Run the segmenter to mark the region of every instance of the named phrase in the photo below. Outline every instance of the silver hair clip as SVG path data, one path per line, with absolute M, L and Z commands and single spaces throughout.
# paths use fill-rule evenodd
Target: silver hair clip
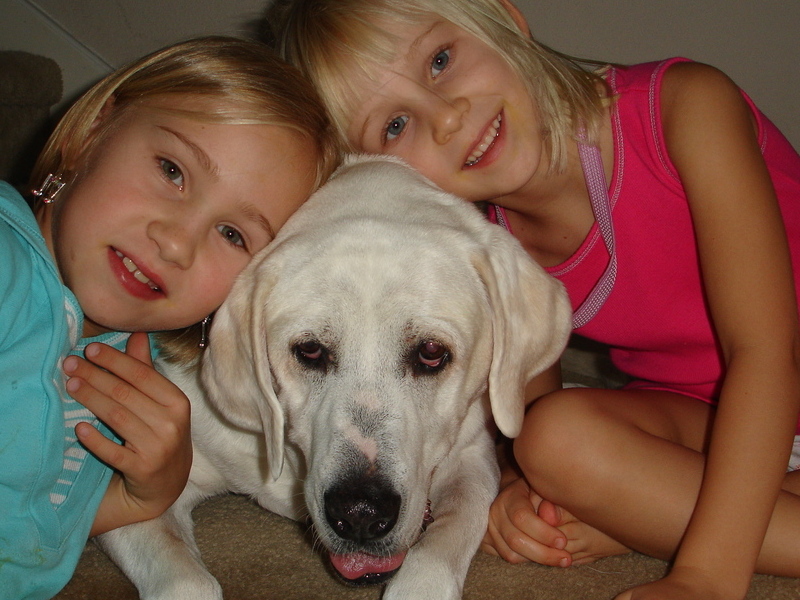
M 212 319 L 211 314 L 202 320 L 200 324 L 201 326 L 201 338 L 197 346 L 202 349 L 206 348 L 208 344 L 208 326 Z
M 41 187 L 37 190 L 33 190 L 33 196 L 37 199 L 41 199 L 43 203 L 48 204 L 52 203 L 56 197 L 66 184 L 61 175 L 49 173 L 47 176 Z

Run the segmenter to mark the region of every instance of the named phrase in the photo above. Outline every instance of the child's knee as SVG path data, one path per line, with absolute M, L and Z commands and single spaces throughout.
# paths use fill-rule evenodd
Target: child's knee
M 590 469 L 594 459 L 602 427 L 597 402 L 592 399 L 590 389 L 573 388 L 561 390 L 547 395 L 536 401 L 527 412 L 521 433 L 514 442 L 514 452 L 516 460 L 529 480 L 534 482 L 537 490 L 566 479 L 582 478 L 583 471 Z

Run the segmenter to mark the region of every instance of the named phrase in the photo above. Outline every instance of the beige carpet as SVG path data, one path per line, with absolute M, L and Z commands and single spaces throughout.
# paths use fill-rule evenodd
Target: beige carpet
M 227 496 L 210 500 L 196 509 L 197 539 L 207 565 L 219 580 L 228 600 L 378 600 L 381 588 L 352 588 L 340 583 L 329 572 L 322 557 L 313 550 L 302 525 L 264 511 L 244 497 Z M 666 563 L 638 555 L 608 558 L 587 566 L 559 569 L 530 564 L 513 565 L 480 552 L 474 559 L 465 587 L 464 600 L 534 600 L 611 599 L 618 593 L 636 584 L 660 577 L 665 571 Z M 62 600 L 136 600 L 136 590 L 96 546 L 88 544 L 73 580 L 56 598 Z M 748 600 L 800 600 L 800 579 L 755 576 Z

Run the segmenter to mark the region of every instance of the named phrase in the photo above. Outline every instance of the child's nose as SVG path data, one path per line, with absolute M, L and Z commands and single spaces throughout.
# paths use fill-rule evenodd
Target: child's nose
M 148 236 L 158 245 L 159 255 L 164 261 L 173 263 L 183 269 L 189 268 L 194 261 L 196 248 L 196 237 L 192 231 L 190 223 L 177 219 L 165 220 L 152 221 L 148 228 Z
M 470 105 L 468 100 L 462 97 L 458 97 L 451 100 L 443 99 L 437 104 L 436 108 L 433 112 L 433 134 L 435 141 L 439 144 L 444 144 L 448 142 L 453 134 L 459 131 L 463 125 L 463 120 L 465 115 L 469 109 Z

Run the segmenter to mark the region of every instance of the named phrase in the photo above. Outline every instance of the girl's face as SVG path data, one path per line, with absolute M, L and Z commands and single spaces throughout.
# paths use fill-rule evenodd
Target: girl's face
M 69 191 L 39 213 L 39 223 L 65 284 L 73 291 L 85 313 L 84 337 L 110 330 L 145 331 L 176 329 L 196 323 L 215 310 L 225 300 L 235 278 L 257 251 L 263 248 L 310 193 L 315 176 L 316 150 L 311 141 L 282 126 L 208 123 L 158 110 L 159 106 L 200 110 L 211 108 L 208 99 L 173 100 L 159 104 L 130 107 L 83 161 L 77 180 L 68 187 Z
M 376 66 L 370 76 L 357 80 L 359 92 L 348 120 L 348 139 L 358 150 L 398 155 L 444 189 L 470 200 L 489 200 L 523 191 L 535 174 L 546 170 L 539 115 L 522 80 L 500 54 L 474 36 L 449 22 L 432 18 L 414 26 L 389 26 L 388 30 L 400 39 L 394 63 Z

